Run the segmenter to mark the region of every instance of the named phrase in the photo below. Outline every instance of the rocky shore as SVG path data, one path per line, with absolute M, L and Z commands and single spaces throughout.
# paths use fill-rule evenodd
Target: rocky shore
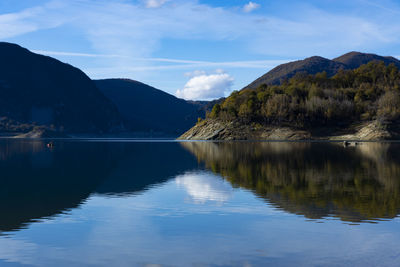
M 35 126 L 30 132 L 18 134 L 12 137 L 17 138 L 32 139 L 43 138 L 67 138 L 71 137 L 67 135 L 66 134 L 49 129 L 47 127 Z
M 383 124 L 376 121 L 365 122 L 351 126 L 345 129 L 336 130 L 320 129 L 307 130 L 288 127 L 268 126 L 264 126 L 257 124 L 244 125 L 238 122 L 225 122 L 218 120 L 207 119 L 198 123 L 193 127 L 177 139 L 180 140 L 339 140 L 353 140 L 368 141 L 391 140 L 396 140 L 400 138 L 399 130 L 391 124 Z

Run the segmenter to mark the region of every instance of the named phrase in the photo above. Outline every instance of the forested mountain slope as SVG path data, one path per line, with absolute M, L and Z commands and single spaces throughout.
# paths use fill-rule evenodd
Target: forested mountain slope
M 188 139 L 305 139 L 331 137 L 335 135 L 346 135 L 351 138 L 349 134 L 354 133 L 354 138 L 361 139 L 384 139 L 397 138 L 400 113 L 400 73 L 395 64 L 386 65 L 383 61 L 372 61 L 353 70 L 339 70 L 336 75 L 329 77 L 326 72 L 311 74 L 299 73 L 286 82 L 279 85 L 273 85 L 263 84 L 254 89 L 249 88 L 234 92 L 220 104 L 216 104 L 206 120 L 199 123 L 181 137 Z

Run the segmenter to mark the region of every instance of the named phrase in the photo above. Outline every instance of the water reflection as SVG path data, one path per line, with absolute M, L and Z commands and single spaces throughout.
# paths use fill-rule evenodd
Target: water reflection
M 138 143 L 74 142 L 56 142 L 54 149 L 48 149 L 43 141 L 1 140 L 0 145 L 0 214 L 4 214 L 0 219 L 0 232 L 16 230 L 25 227 L 30 222 L 68 212 L 82 204 L 91 194 L 122 195 L 137 194 L 154 184 L 162 183 L 174 176 L 196 168 L 198 164 L 195 158 L 177 144 L 169 143 Z
M 201 172 L 190 172 L 183 175 L 176 176 L 175 180 L 178 186 L 183 186 L 186 190 L 188 194 L 195 202 L 200 203 L 204 203 L 207 201 L 212 201 L 222 203 L 228 201 L 232 196 L 233 192 L 231 186 L 218 177 L 210 176 L 209 173 Z
M 234 186 L 249 189 L 263 199 L 281 209 L 289 212 L 303 215 L 311 219 L 319 219 L 334 215 L 344 221 L 357 222 L 369 222 L 397 217 L 400 210 L 400 157 L 397 152 L 400 145 L 387 143 L 364 143 L 355 147 L 343 147 L 337 143 L 222 143 L 200 142 L 186 142 L 181 145 L 191 152 L 213 172 L 221 175 Z
M 0 213 L 7 215 L 0 218 L 0 233 L 24 228 L 30 222 L 68 212 L 80 206 L 92 194 L 119 196 L 138 194 L 155 185 L 164 183 L 173 178 L 177 186 L 185 189 L 193 202 L 203 204 L 210 201 L 222 204 L 230 200 L 233 194 L 232 186 L 250 189 L 258 196 L 283 210 L 293 213 L 300 214 L 312 219 L 320 219 L 329 216 L 336 216 L 345 221 L 360 222 L 382 219 L 390 219 L 396 217 L 400 209 L 400 157 L 396 151 L 400 145 L 392 144 L 366 143 L 356 147 L 343 147 L 338 144 L 320 143 L 221 143 L 199 142 L 171 143 L 132 143 L 76 142 L 58 141 L 53 149 L 48 149 L 43 141 L 0 140 Z M 218 176 L 211 176 L 202 170 L 204 165 Z M 226 181 L 218 177 L 223 176 Z
M 0 213 L 0 266 L 208 266 L 325 266 L 330 264 L 340 266 L 360 266 L 371 265 L 398 266 L 400 261 L 398 246 L 400 240 L 399 219 L 390 219 L 398 214 L 399 158 L 396 154 L 399 145 L 373 144 L 344 148 L 336 144 L 283 143 L 144 143 L 92 142 L 58 141 L 53 149 L 47 149 L 44 143 L 18 140 L 0 140 Z M 362 222 L 386 218 L 390 220 L 376 224 L 359 223 L 356 227 L 338 219 L 326 218 L 332 215 L 351 222 Z M 321 218 L 317 224 L 304 218 Z

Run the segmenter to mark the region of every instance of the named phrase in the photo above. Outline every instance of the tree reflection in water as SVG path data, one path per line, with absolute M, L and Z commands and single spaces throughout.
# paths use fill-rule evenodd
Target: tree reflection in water
M 239 142 L 231 143 L 221 142 L 217 143 L 207 142 L 185 142 L 181 144 L 205 164 L 206 168 L 222 176 L 234 186 L 249 189 L 257 195 L 273 205 L 288 212 L 299 214 L 312 219 L 319 219 L 331 216 L 337 217 L 344 221 L 357 222 L 375 222 L 381 219 L 390 219 L 396 217 L 400 209 L 400 158 L 396 151 L 400 148 L 400 144 L 390 143 L 363 143 L 355 147 L 344 147 L 337 143 L 305 143 L 261 142 Z

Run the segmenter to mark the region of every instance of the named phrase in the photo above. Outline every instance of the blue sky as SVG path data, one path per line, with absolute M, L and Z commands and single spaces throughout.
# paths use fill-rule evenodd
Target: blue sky
M 61 0 L 0 0 L 0 40 L 16 43 L 39 53 L 50 55 L 80 68 L 92 78 L 105 78 L 118 77 L 135 79 L 185 99 L 211 99 L 226 95 L 233 90 L 240 89 L 278 64 L 315 55 L 333 58 L 349 51 L 368 52 L 399 57 L 400 53 L 400 1 L 376 0 L 322 0 L 318 1 L 280 0 L 255 0 L 249 1 L 231 0 Z

